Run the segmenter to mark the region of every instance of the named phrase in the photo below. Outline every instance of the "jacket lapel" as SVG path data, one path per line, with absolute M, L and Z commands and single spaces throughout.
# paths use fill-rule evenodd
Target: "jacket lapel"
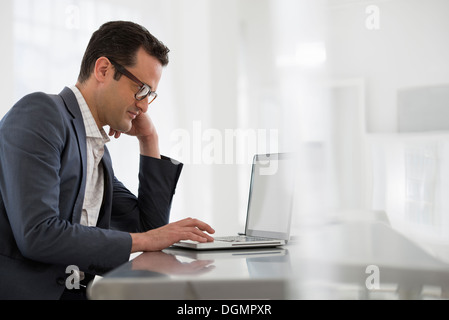
M 83 120 L 79 106 L 76 98 L 72 90 L 66 87 L 60 94 L 60 95 L 64 101 L 66 106 L 72 117 L 71 121 L 75 132 L 79 148 L 80 156 L 82 164 L 82 176 L 81 183 L 75 203 L 73 210 L 72 217 L 72 223 L 79 223 L 81 218 L 82 207 L 83 205 L 85 192 L 86 182 L 87 159 L 86 142 L 86 133 Z

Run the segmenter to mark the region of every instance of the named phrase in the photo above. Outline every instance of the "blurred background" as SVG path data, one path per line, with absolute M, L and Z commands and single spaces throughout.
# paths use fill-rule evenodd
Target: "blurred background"
M 131 20 L 143 25 L 171 49 L 169 65 L 165 69 L 158 90 L 158 98 L 151 106 L 149 112 L 158 129 L 162 153 L 185 163 L 173 203 L 172 221 L 191 216 L 206 220 L 220 233 L 241 232 L 244 228 L 252 155 L 267 152 L 298 152 L 299 158 L 295 175 L 297 179 L 292 234 L 300 233 L 301 226 L 344 218 L 362 219 L 369 215 L 383 215 L 396 229 L 421 243 L 447 244 L 449 236 L 449 44 L 447 40 L 449 4 L 448 0 L 319 0 L 25 0 L 2 0 L 0 14 L 2 47 L 0 58 L 1 117 L 22 96 L 35 91 L 58 93 L 66 86 L 75 85 L 82 56 L 92 33 L 108 20 Z M 137 192 L 138 142 L 129 136 L 109 142 L 116 175 L 132 192 Z

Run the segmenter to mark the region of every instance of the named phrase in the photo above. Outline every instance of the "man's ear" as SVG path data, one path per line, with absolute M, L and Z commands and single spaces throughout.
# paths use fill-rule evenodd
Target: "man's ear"
M 109 73 L 112 72 L 112 65 L 110 61 L 105 57 L 101 57 L 96 61 L 94 69 L 94 75 L 98 82 L 102 83 L 106 80 Z

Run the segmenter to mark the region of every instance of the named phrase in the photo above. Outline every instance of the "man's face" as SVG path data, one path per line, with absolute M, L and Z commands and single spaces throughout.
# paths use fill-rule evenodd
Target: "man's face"
M 135 99 L 135 95 L 139 90 L 141 86 L 122 74 L 119 80 L 110 79 L 102 97 L 101 112 L 104 124 L 109 125 L 112 129 L 123 132 L 128 132 L 132 127 L 132 122 L 139 114 L 144 113 L 148 110 L 148 97 L 140 101 Z M 136 56 L 137 60 L 136 66 L 131 67 L 126 67 L 126 69 L 142 82 L 150 86 L 152 91 L 156 91 L 162 74 L 162 65 L 157 59 L 149 55 L 142 49 L 139 49 Z M 111 72 L 109 77 L 113 77 L 114 72 Z

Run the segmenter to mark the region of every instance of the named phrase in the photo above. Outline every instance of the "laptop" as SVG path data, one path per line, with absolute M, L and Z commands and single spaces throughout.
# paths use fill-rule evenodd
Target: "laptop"
M 281 247 L 276 246 L 274 247 L 244 248 L 237 250 L 224 250 L 220 249 L 206 250 L 185 250 L 185 248 L 175 247 L 172 246 L 163 250 L 164 253 L 170 254 L 174 256 L 196 260 L 204 260 L 227 259 L 242 259 L 242 257 L 247 259 L 251 258 L 276 257 L 284 256 L 288 254 L 288 249 Z
M 199 250 L 208 250 L 241 248 L 274 247 L 287 244 L 290 234 L 291 215 L 293 203 L 294 185 L 294 176 L 293 171 L 294 155 L 290 153 L 275 153 L 271 154 L 261 154 L 253 156 L 245 231 L 243 234 L 221 237 L 215 237 L 213 242 L 201 243 L 194 241 L 180 241 L 172 246 Z

